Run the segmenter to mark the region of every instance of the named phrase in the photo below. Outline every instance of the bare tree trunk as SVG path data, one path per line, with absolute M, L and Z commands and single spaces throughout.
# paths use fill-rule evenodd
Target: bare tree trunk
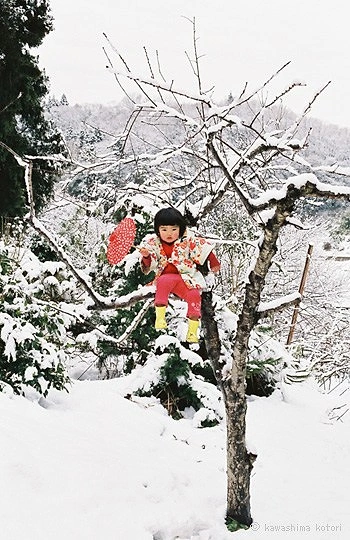
M 252 522 L 250 506 L 250 476 L 256 456 L 248 452 L 246 445 L 246 369 L 249 339 L 252 331 L 259 319 L 259 313 L 258 309 L 266 277 L 277 249 L 277 242 L 281 228 L 292 211 L 297 195 L 295 190 L 291 189 L 285 199 L 277 204 L 274 216 L 265 224 L 263 237 L 255 265 L 250 273 L 241 313 L 238 321 L 236 334 L 234 342 L 231 377 L 223 382 L 222 387 L 225 402 L 227 427 L 227 521 L 237 521 L 240 525 L 250 526 Z
M 228 522 L 233 519 L 240 524 L 248 525 L 252 523 L 250 512 L 250 475 L 253 465 L 256 456 L 248 453 L 246 448 L 245 439 L 246 423 L 245 425 L 246 410 L 245 387 L 245 372 L 237 372 L 238 378 L 235 382 L 236 391 L 233 387 L 231 378 L 223 381 L 222 374 L 223 363 L 220 356 L 221 346 L 215 314 L 215 307 L 213 303 L 213 296 L 211 291 L 203 291 L 202 296 L 202 323 L 206 348 L 218 385 L 222 392 L 225 405 L 227 433 L 227 514 Z
M 245 377 L 242 377 L 239 384 L 244 396 L 243 399 L 241 393 L 233 390 L 231 382 L 224 383 L 222 389 L 224 397 L 226 413 L 227 447 L 227 507 L 226 516 L 228 525 L 233 520 L 242 525 L 250 526 L 252 522 L 250 503 L 250 476 L 256 456 L 248 452 L 245 439 L 246 427 Z

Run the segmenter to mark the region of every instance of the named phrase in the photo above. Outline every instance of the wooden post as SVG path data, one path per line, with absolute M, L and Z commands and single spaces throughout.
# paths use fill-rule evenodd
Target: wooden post
M 305 287 L 307 277 L 309 269 L 311 257 L 313 250 L 313 245 L 309 244 L 303 272 L 302 277 L 299 288 L 299 292 L 302 298 Z M 292 341 L 294 334 L 295 327 L 299 311 L 299 305 L 294 307 L 291 324 L 287 340 L 287 345 L 289 345 Z

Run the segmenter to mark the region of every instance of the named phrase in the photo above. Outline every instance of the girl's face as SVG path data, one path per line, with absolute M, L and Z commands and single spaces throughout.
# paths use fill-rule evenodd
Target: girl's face
M 160 226 L 159 227 L 159 235 L 161 240 L 168 243 L 172 243 L 176 241 L 179 237 L 180 231 L 180 227 L 177 225 L 162 225 Z

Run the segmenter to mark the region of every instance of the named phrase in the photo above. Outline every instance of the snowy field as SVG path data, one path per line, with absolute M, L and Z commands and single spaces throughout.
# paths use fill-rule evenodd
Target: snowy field
M 74 382 L 69 394 L 55 391 L 39 404 L 34 398 L 30 400 L 0 393 L 0 478 L 1 486 L 0 519 L 2 540 L 171 540 L 289 539 L 328 540 L 350 538 L 349 491 L 350 465 L 350 411 L 340 420 L 332 420 L 331 408 L 350 402 L 350 391 L 341 387 L 326 395 L 320 394 L 311 382 L 277 391 L 270 398 L 250 398 L 248 406 L 248 447 L 259 454 L 252 475 L 252 512 L 254 523 L 250 530 L 228 533 L 224 525 L 225 505 L 225 427 L 195 429 L 190 419 L 175 421 L 168 417 L 162 408 L 149 402 L 136 403 L 120 397 L 122 380 Z

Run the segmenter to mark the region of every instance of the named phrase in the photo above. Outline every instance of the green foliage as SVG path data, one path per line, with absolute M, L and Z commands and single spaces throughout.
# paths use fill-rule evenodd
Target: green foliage
M 133 393 L 138 396 L 145 397 L 155 396 L 173 418 L 180 419 L 188 414 L 192 415 L 196 426 L 201 427 L 211 427 L 217 425 L 223 414 L 220 401 L 219 392 L 212 384 L 207 382 L 202 377 L 194 375 L 194 367 L 197 362 L 201 363 L 202 359 L 193 352 L 189 355 L 188 349 L 183 346 L 177 339 L 168 337 L 166 346 L 156 347 L 156 350 L 148 355 L 148 359 L 143 369 L 142 382 L 135 387 Z
M 249 526 L 245 525 L 240 523 L 234 519 L 229 517 L 226 518 L 226 523 L 227 529 L 231 532 L 236 532 L 239 530 L 243 529 L 248 530 L 249 528 Z
M 32 251 L 38 258 L 41 262 L 50 261 L 59 261 L 57 254 L 50 245 L 46 239 L 42 237 L 37 234 L 34 234 L 31 239 L 30 246 Z
M 118 344 L 108 339 L 99 339 L 97 344 L 98 358 L 98 366 L 101 372 L 105 372 L 108 377 L 125 374 L 129 374 L 138 365 L 142 365 L 146 362 L 150 347 L 152 347 L 157 336 L 157 332 L 154 328 L 154 318 L 152 313 L 148 312 L 140 323 L 135 329 L 131 331 L 126 341 Z M 126 332 L 133 322 L 138 312 L 143 306 L 139 303 L 129 309 L 117 310 L 107 321 L 105 325 L 105 331 L 107 335 L 117 339 Z M 98 324 L 101 324 L 101 319 Z
M 152 394 L 158 397 L 160 401 L 167 409 L 170 415 L 177 419 L 183 418 L 182 411 L 189 407 L 193 407 L 197 412 L 202 406 L 201 402 L 197 394 L 193 389 L 190 383 L 190 370 L 188 362 L 182 358 L 177 347 L 170 345 L 168 351 L 166 361 L 160 370 L 159 382 L 152 388 Z
M 45 75 L 39 69 L 37 57 L 30 54 L 29 49 L 40 45 L 46 34 L 52 30 L 52 20 L 50 15 L 48 2 L 44 0 L 0 0 L 0 109 L 1 113 L 0 132 L 0 140 L 21 156 L 28 155 L 46 156 L 63 151 L 62 139 L 58 132 L 44 116 L 44 104 L 43 100 L 47 93 L 47 81 Z M 0 216 L 22 216 L 26 210 L 26 201 L 23 169 L 5 148 L 0 147 Z M 39 210 L 51 194 L 57 167 L 53 161 L 47 160 L 42 161 L 38 160 L 35 164 L 32 179 L 36 206 Z
M 7 253 L 4 253 L 0 252 L 0 274 L 5 275 L 10 273 L 12 268 L 11 261 L 12 260 L 8 257 Z
M 350 213 L 348 212 L 344 212 L 341 217 L 338 221 L 336 226 L 333 231 L 333 236 L 336 240 L 341 241 L 349 237 L 350 233 Z

